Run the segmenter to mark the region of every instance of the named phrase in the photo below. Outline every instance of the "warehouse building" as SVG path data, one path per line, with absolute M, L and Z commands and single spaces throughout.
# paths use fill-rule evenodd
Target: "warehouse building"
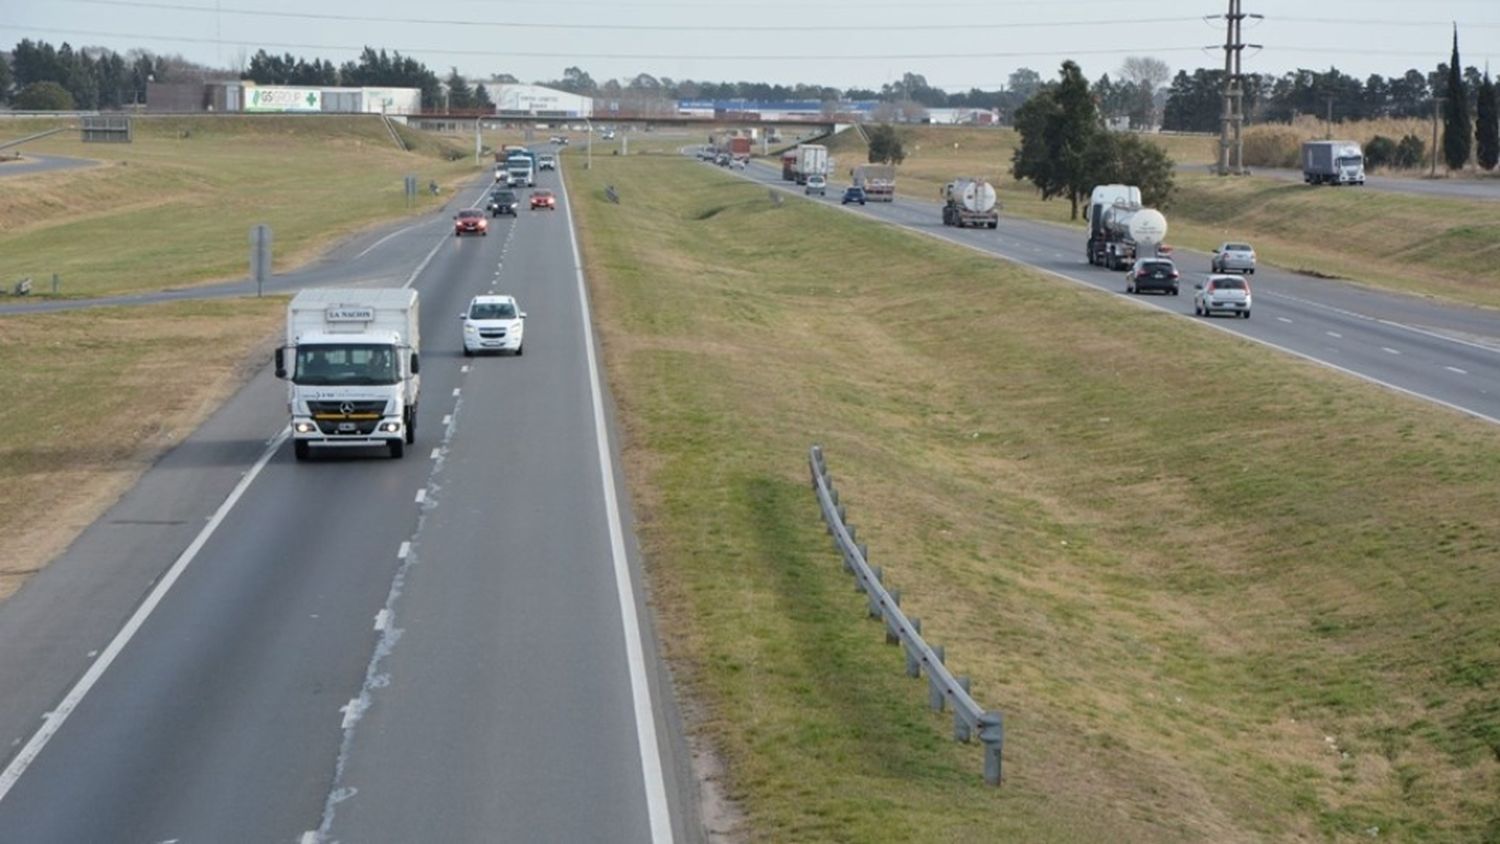
M 172 113 L 195 112 L 266 113 L 366 113 L 409 116 L 421 112 L 421 91 L 416 88 L 299 86 L 258 85 L 249 81 L 228 81 L 163 83 L 149 82 L 147 93 L 147 111 Z
M 538 85 L 487 81 L 485 86 L 496 106 L 496 114 L 502 117 L 564 118 L 584 118 L 593 116 L 593 100 L 589 97 Z

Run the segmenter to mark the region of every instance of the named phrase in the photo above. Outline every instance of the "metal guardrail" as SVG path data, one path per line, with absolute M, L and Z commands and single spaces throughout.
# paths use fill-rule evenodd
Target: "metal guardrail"
M 5 149 L 37 140 L 74 128 L 70 126 L 64 126 L 29 135 L 15 140 L 0 143 L 0 149 Z
M 900 590 L 887 590 L 883 583 L 881 568 L 869 566 L 867 546 L 856 541 L 856 527 L 847 523 L 845 507 L 841 505 L 820 445 L 810 447 L 809 460 L 813 485 L 828 530 L 843 558 L 845 569 L 854 575 L 857 588 L 868 596 L 868 615 L 885 623 L 887 643 L 901 645 L 906 657 L 906 673 L 916 679 L 925 671 L 928 678 L 930 709 L 940 711 L 952 706 L 954 739 L 967 744 L 976 734 L 984 749 L 984 779 L 987 784 L 997 786 L 1002 783 L 1003 717 L 999 711 L 983 709 L 971 696 L 969 677 L 955 677 L 946 666 L 943 646 L 928 646 L 921 634 L 920 619 L 909 619 L 900 608 Z

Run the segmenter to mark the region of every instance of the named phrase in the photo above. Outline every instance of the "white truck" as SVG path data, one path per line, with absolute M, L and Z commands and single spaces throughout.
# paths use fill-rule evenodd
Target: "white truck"
M 1304 181 L 1309 184 L 1360 185 L 1365 184 L 1364 161 L 1361 147 L 1358 143 L 1351 141 L 1324 140 L 1303 142 L 1301 155 Z
M 313 448 L 384 446 L 392 458 L 402 458 L 406 445 L 414 442 L 420 386 L 418 294 L 411 289 L 309 289 L 298 292 L 288 306 L 286 344 L 275 351 L 275 376 L 287 380 L 294 454 L 298 460 L 307 460 Z
M 873 164 L 865 164 L 852 168 L 851 175 L 852 185 L 864 189 L 867 202 L 892 202 L 894 197 L 896 169 L 893 165 Z
M 796 184 L 805 186 L 808 176 L 818 175 L 826 177 L 829 173 L 830 161 L 827 148 L 821 145 L 801 145 L 795 148 L 796 155 L 792 173 Z
M 998 228 L 999 214 L 997 194 L 993 186 L 983 179 L 959 178 L 945 185 L 940 193 L 943 200 L 942 215 L 943 224 L 947 226 L 988 228 L 993 229 Z
M 532 157 L 528 155 L 512 155 L 505 161 L 505 167 L 509 177 L 509 183 L 511 187 L 535 187 L 535 163 Z
M 1143 206 L 1139 186 L 1113 184 L 1095 186 L 1084 215 L 1089 223 L 1089 235 L 1086 247 L 1089 264 L 1116 270 L 1130 270 L 1144 250 L 1159 248 L 1167 233 L 1167 221 L 1159 211 Z

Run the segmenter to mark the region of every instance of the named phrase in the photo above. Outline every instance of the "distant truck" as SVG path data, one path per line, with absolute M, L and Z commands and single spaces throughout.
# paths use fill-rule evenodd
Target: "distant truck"
M 307 460 L 313 448 L 385 447 L 392 458 L 402 458 L 406 445 L 414 443 L 420 386 L 418 293 L 409 289 L 309 289 L 298 292 L 288 305 L 286 343 L 274 353 L 275 376 L 289 381 L 288 396 L 295 459 Z
M 1360 145 L 1352 141 L 1326 140 L 1304 142 L 1301 155 L 1304 181 L 1309 184 L 1360 185 L 1365 184 L 1364 161 Z
M 1167 231 L 1167 220 L 1158 210 L 1143 207 L 1139 186 L 1113 184 L 1096 186 L 1085 209 L 1085 217 L 1089 223 L 1089 236 L 1085 247 L 1089 264 L 1116 270 L 1130 270 L 1147 249 L 1154 255 L 1164 239 Z
M 797 155 L 796 149 L 791 149 L 782 153 L 781 157 L 782 173 L 782 179 L 785 181 L 795 181 L 796 177 Z
M 793 149 L 796 155 L 793 170 L 793 180 L 799 185 L 805 185 L 809 176 L 817 175 L 827 177 L 829 170 L 829 160 L 827 147 L 820 145 L 799 145 Z
M 528 187 L 535 187 L 535 159 L 529 155 L 514 154 L 505 161 L 505 168 L 509 178 L 510 186 L 515 187 L 523 186 Z
M 728 155 L 731 159 L 741 161 L 748 160 L 752 153 L 752 139 L 746 135 L 732 135 L 726 134 L 713 137 L 713 146 L 717 154 Z
M 949 183 L 940 190 L 943 199 L 942 218 L 944 225 L 959 227 L 980 227 L 997 228 L 999 219 L 999 205 L 994 187 L 983 179 L 961 178 Z
M 866 201 L 875 202 L 892 202 L 894 198 L 895 182 L 895 167 L 891 165 L 868 164 L 854 167 L 851 171 L 852 184 L 864 190 Z

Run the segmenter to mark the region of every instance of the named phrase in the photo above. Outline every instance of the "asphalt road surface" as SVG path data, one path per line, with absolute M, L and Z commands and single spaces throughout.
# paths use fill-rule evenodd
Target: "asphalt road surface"
M 409 281 L 422 295 L 423 381 L 416 441 L 402 461 L 372 454 L 323 456 L 298 464 L 284 440 L 286 392 L 266 368 L 0 610 L 0 842 L 665 841 L 699 839 L 695 792 L 668 679 L 656 654 L 615 459 L 564 193 L 558 210 L 495 220 L 489 236 L 454 238 L 446 215 L 357 248 L 405 255 Z M 513 293 L 528 314 L 525 356 L 462 358 L 458 316 L 471 296 L 491 291 Z M 369 281 L 361 258 L 349 256 L 344 281 Z
M 19 160 L 0 161 L 0 177 L 31 173 L 77 168 L 98 165 L 98 161 L 80 158 L 61 156 L 29 154 L 23 154 Z
M 1084 255 L 1084 228 L 1002 217 L 997 230 L 943 227 L 938 203 L 900 196 L 892 203 L 839 206 L 844 184 L 830 183 L 826 197 L 806 197 L 876 220 L 910 229 L 1029 266 L 1143 306 L 1157 308 L 1197 321 L 1200 325 L 1253 340 L 1406 394 L 1427 400 L 1500 424 L 1500 313 L 1490 310 L 1437 303 L 1421 298 L 1383 292 L 1348 283 L 1316 279 L 1264 266 L 1250 278 L 1254 299 L 1251 319 L 1193 317 L 1193 283 L 1209 271 L 1209 255 L 1178 248 L 1173 256 L 1184 278 L 1180 296 L 1130 295 L 1124 293 L 1123 274 L 1088 265 Z M 779 170 L 758 161 L 742 172 L 748 179 L 803 195 L 802 189 L 781 179 Z

